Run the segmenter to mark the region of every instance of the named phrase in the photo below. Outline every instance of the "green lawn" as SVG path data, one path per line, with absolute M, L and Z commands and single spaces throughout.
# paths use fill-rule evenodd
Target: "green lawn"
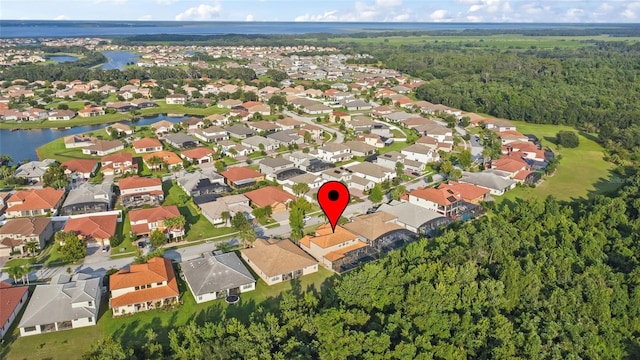
M 534 188 L 517 188 L 502 196 L 500 200 L 528 199 L 534 197 L 544 197 L 551 195 L 563 200 L 584 198 L 590 195 L 609 192 L 618 188 L 620 184 L 610 180 L 614 166 L 603 159 L 603 148 L 595 141 L 593 136 L 586 134 L 579 134 L 580 144 L 576 149 L 564 148 L 558 150 L 553 141 L 557 132 L 561 130 L 578 131 L 567 126 L 533 124 L 521 122 L 513 122 L 517 127 L 518 131 L 525 134 L 535 134 L 541 141 L 543 148 L 549 147 L 557 154 L 563 155 L 556 172 L 553 176 L 544 178 L 543 183 Z
M 388 153 L 392 151 L 396 151 L 400 152 L 403 149 L 409 146 L 409 144 L 405 142 L 395 141 L 395 142 L 388 146 L 382 147 L 384 148 L 379 148 L 378 151 L 380 154 L 384 154 Z
M 73 159 L 96 159 L 96 157 L 94 156 L 83 154 L 81 148 L 75 148 L 69 149 L 65 148 L 64 139 L 61 137 L 55 140 L 43 145 L 35 150 L 37 154 L 39 159 L 51 158 L 62 162 Z
M 201 108 L 189 107 L 181 105 L 167 105 L 165 101 L 161 100 L 156 102 L 159 106 L 140 110 L 140 114 L 145 115 L 157 114 L 161 113 L 174 114 L 203 115 L 205 116 L 215 114 L 220 114 L 229 112 L 229 109 L 224 108 L 220 108 L 214 105 L 206 108 Z
M 235 305 L 228 305 L 220 299 L 198 305 L 184 283 L 178 278 L 183 304 L 176 310 L 154 310 L 118 318 L 114 318 L 109 310 L 105 298 L 98 321 L 96 326 L 19 338 L 15 337 L 20 333 L 16 330 L 7 338 L 8 345 L 0 349 L 0 358 L 9 360 L 14 359 L 76 359 L 90 348 L 91 343 L 105 336 L 113 336 L 125 345 L 143 344 L 145 331 L 151 327 L 158 335 L 158 341 L 168 347 L 168 332 L 173 328 L 184 325 L 193 320 L 200 324 L 206 321 L 217 321 L 223 313 L 246 322 L 257 306 L 262 306 L 268 311 L 278 307 L 278 297 L 281 292 L 291 289 L 292 282 L 288 282 L 269 286 L 259 279 L 255 290 L 241 295 L 241 301 Z M 320 290 L 321 285 L 334 274 L 319 266 L 319 272 L 302 277 L 295 285 L 303 291 Z
M 4 268 L 8 268 L 14 266 L 23 266 L 28 264 L 32 264 L 35 260 L 32 256 L 28 258 L 17 258 L 9 260 L 4 264 Z

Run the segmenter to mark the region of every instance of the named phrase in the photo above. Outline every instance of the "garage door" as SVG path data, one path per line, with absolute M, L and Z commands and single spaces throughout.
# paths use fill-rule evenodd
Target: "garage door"
M 87 242 L 87 246 L 88 248 L 92 248 L 101 247 L 101 244 L 97 242 L 93 241 L 89 241 L 91 242 Z

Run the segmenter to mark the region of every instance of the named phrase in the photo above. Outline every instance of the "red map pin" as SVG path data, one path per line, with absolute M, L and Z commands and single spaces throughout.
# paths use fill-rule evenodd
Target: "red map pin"
M 349 202 L 350 198 L 350 194 L 348 188 L 342 183 L 338 181 L 330 181 L 323 184 L 320 188 L 317 194 L 318 203 L 327 217 L 332 227 L 332 231 L 335 232 L 336 225 L 339 219 Z

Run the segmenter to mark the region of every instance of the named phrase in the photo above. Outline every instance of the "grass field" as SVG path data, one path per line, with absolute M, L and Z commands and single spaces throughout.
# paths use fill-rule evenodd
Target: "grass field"
M 589 46 L 593 46 L 593 44 L 582 42 L 586 40 L 621 41 L 632 43 L 640 42 L 640 38 L 630 37 L 612 37 L 607 35 L 589 36 L 527 36 L 519 34 L 492 35 L 482 36 L 468 36 L 464 35 L 448 36 L 432 36 L 428 35 L 412 36 L 383 36 L 382 33 L 379 37 L 363 38 L 340 37 L 328 39 L 329 42 L 344 43 L 373 44 L 384 43 L 397 46 L 410 44 L 449 43 L 461 44 L 463 46 L 470 44 L 469 48 L 525 49 L 529 49 L 533 47 L 540 49 L 551 49 L 556 47 L 565 48 L 576 48 Z
M 533 124 L 521 122 L 514 122 L 519 132 L 526 134 L 535 134 L 541 141 L 543 148 L 549 147 L 557 154 L 561 154 L 562 158 L 554 175 L 544 179 L 543 183 L 534 188 L 517 188 L 500 197 L 500 200 L 528 199 L 534 197 L 544 197 L 551 195 L 563 200 L 585 198 L 591 195 L 609 192 L 618 188 L 620 184 L 610 180 L 612 176 L 613 164 L 606 162 L 603 158 L 603 148 L 596 142 L 594 137 L 588 134 L 579 134 L 580 144 L 578 148 L 564 148 L 558 149 L 553 142 L 558 131 L 562 130 L 579 131 L 566 126 Z
M 262 306 L 267 312 L 277 307 L 279 302 L 278 297 L 282 292 L 292 288 L 292 284 L 303 291 L 319 291 L 322 284 L 334 274 L 319 266 L 319 272 L 305 276 L 298 281 L 282 283 L 269 286 L 261 280 L 258 281 L 255 290 L 241 295 L 241 301 L 234 305 L 228 305 L 222 300 L 212 301 L 197 305 L 192 295 L 188 290 L 185 283 L 178 278 L 183 303 L 177 310 L 154 310 L 114 319 L 107 306 L 107 301 L 104 299 L 99 318 L 96 326 L 19 338 L 15 338 L 20 332 L 14 327 L 12 336 L 7 335 L 7 343 L 0 348 L 0 358 L 9 360 L 36 359 L 76 359 L 90 348 L 92 343 L 105 336 L 113 336 L 125 345 L 143 345 L 145 331 L 151 327 L 158 335 L 158 341 L 168 347 L 168 332 L 173 328 L 184 325 L 193 320 L 200 324 L 206 321 L 218 321 L 223 313 L 247 322 L 250 315 L 258 306 Z
M 58 160 L 58 161 L 62 162 L 73 159 L 96 159 L 96 157 L 82 153 L 82 148 L 69 149 L 65 148 L 64 140 L 62 137 L 43 145 L 35 150 L 39 159 L 45 159 L 49 158 Z

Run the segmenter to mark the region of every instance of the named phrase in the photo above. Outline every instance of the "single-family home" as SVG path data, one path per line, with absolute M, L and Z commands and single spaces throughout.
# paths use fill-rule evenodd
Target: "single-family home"
M 343 161 L 350 160 L 353 156 L 349 147 L 343 144 L 337 143 L 327 143 L 317 149 L 317 158 L 321 160 L 334 163 Z
M 213 160 L 214 152 L 210 149 L 206 147 L 199 147 L 183 151 L 180 156 L 184 159 L 192 163 L 196 164 L 211 163 Z
M 278 142 L 272 139 L 263 137 L 264 136 L 255 135 L 257 136 L 252 136 L 242 140 L 241 144 L 255 151 L 259 151 L 263 149 L 266 151 L 272 151 L 278 148 L 279 146 Z M 262 149 L 261 147 L 262 144 Z
M 425 188 L 423 189 L 417 189 L 410 192 L 408 197 L 409 203 L 417 205 L 429 210 L 435 211 L 443 216 L 452 218 L 456 216 L 462 203 L 463 199 L 459 191 L 454 190 L 450 188 L 443 188 L 439 189 L 431 188 Z
M 66 222 L 64 229 L 65 232 L 75 232 L 81 240 L 85 243 L 87 247 L 102 247 L 110 245 L 110 239 L 116 235 L 117 215 L 113 214 L 111 215 L 106 215 L 71 218 Z
M 450 189 L 453 191 L 461 194 L 463 200 L 468 203 L 478 205 L 487 200 L 491 190 L 484 188 L 472 184 L 466 183 L 461 183 L 453 181 L 449 181 L 448 184 L 440 184 L 437 189 Z
M 222 194 L 231 190 L 224 182 L 224 177 L 213 171 L 194 171 L 196 172 L 187 173 L 181 176 L 177 180 L 178 185 L 189 195 L 192 196 L 196 204 L 214 200 Z
M 194 147 L 198 145 L 198 140 L 192 136 L 187 134 L 181 133 L 175 133 L 169 134 L 164 136 L 163 139 L 169 144 L 176 148 L 187 148 Z
M 279 157 L 275 158 L 268 157 L 259 161 L 259 166 L 260 172 L 267 175 L 272 174 L 285 169 L 294 168 L 294 163 L 284 158 Z
M 142 156 L 143 163 L 151 170 L 160 169 L 164 167 L 168 170 L 173 170 L 178 167 L 183 166 L 183 160 L 176 154 L 170 151 L 164 150 L 146 154 Z
M 213 142 L 217 142 L 225 140 L 229 140 L 229 135 L 226 130 L 218 126 L 211 126 L 206 128 L 196 130 L 193 134 L 194 136 L 204 142 L 210 143 Z
M 76 116 L 76 112 L 72 110 L 53 110 L 55 111 L 50 111 L 48 114 L 48 120 L 53 121 L 65 120 L 69 120 Z
M 426 164 L 432 162 L 439 160 L 439 154 L 429 147 L 424 145 L 418 144 L 414 144 L 401 150 L 401 154 L 403 154 L 407 159 L 415 161 Z
M 185 105 L 188 99 L 188 96 L 183 94 L 172 94 L 166 96 L 165 99 L 167 105 Z
M 351 140 L 345 143 L 346 146 L 350 148 L 350 151 L 353 156 L 360 156 L 364 157 L 369 156 L 375 153 L 376 147 L 364 142 Z
M 201 303 L 212 300 L 225 298 L 231 295 L 237 295 L 255 289 L 256 280 L 240 259 L 234 252 L 230 252 L 222 254 L 214 254 L 210 252 L 205 252 L 202 257 L 187 261 L 185 261 L 180 264 L 185 280 L 197 303 Z
M 161 142 L 157 139 L 149 138 L 142 138 L 137 140 L 133 141 L 133 148 L 136 153 L 146 153 L 160 151 L 162 150 L 162 146 Z
M 384 167 L 377 164 L 366 162 L 362 162 L 349 167 L 347 168 L 355 175 L 374 182 L 379 183 L 383 182 L 387 180 L 392 180 L 396 175 L 395 170 Z
M 16 319 L 22 308 L 27 302 L 29 294 L 29 287 L 25 286 L 13 287 L 9 284 L 5 282 L 0 282 L 0 304 L 2 305 L 0 308 L 0 339 L 3 339 L 5 334 L 7 333 L 13 322 Z
M 55 164 L 57 160 L 51 159 L 45 159 L 41 161 L 30 161 L 23 164 L 18 167 L 14 172 L 14 176 L 19 178 L 23 178 L 27 180 L 31 183 L 36 183 L 42 181 L 42 177 L 47 170 L 50 166 Z
M 253 247 L 240 250 L 242 259 L 250 266 L 257 275 L 270 285 L 299 278 L 318 271 L 318 261 L 309 255 L 289 240 L 265 240 L 259 239 L 254 242 Z
M 475 185 L 490 190 L 490 194 L 493 195 L 499 196 L 516 187 L 517 182 L 508 178 L 510 174 L 506 173 L 502 177 L 494 172 L 486 171 L 476 173 L 463 172 L 463 176 L 459 179 L 459 183 L 466 183 Z
M 226 128 L 227 133 L 232 137 L 239 139 L 246 139 L 246 138 L 255 134 L 255 131 L 243 125 L 236 124 Z
M 269 186 L 254 190 L 244 193 L 244 194 L 250 201 L 252 205 L 258 208 L 263 208 L 269 206 L 271 207 L 273 213 L 277 213 L 286 211 L 288 205 L 291 201 L 295 201 L 296 197 L 275 186 Z
M 60 210 L 60 214 L 64 216 L 108 211 L 112 209 L 113 205 L 113 193 L 111 183 L 92 184 L 88 183 L 84 183 L 79 186 L 71 189 L 66 197 Z
M 35 289 L 18 326 L 21 336 L 26 336 L 91 326 L 95 325 L 98 318 L 102 292 L 102 278 L 80 273 L 71 276 L 67 274 L 61 273 L 53 276 L 49 284 L 36 285 Z
M 220 173 L 225 179 L 226 184 L 235 189 L 253 186 L 258 182 L 264 180 L 264 175 L 259 172 L 248 167 L 228 167 L 230 168 Z
M 158 106 L 158 104 L 151 100 L 142 98 L 138 98 L 140 99 L 135 99 L 130 101 L 130 103 L 140 109 L 149 108 Z
M 162 257 L 155 257 L 142 264 L 132 264 L 110 276 L 109 286 L 111 293 L 110 306 L 113 312 L 113 316 L 117 316 L 155 309 L 176 304 L 179 300 L 180 294 L 172 264 L 170 260 Z
M 194 117 L 190 117 L 186 119 L 181 121 L 181 123 L 186 130 L 191 132 L 204 127 L 204 120 L 200 118 Z
M 95 144 L 96 138 L 89 136 L 83 135 L 74 135 L 64 136 L 63 141 L 66 149 L 72 148 L 76 148 L 89 146 Z
M 69 178 L 76 179 L 83 179 L 87 180 L 94 175 L 98 167 L 98 161 L 89 159 L 72 159 L 60 164 L 64 168 L 64 172 Z
M 5 214 L 6 218 L 25 217 L 32 217 L 50 214 L 55 215 L 59 206 L 62 202 L 65 190 L 58 190 L 48 187 L 40 189 L 21 190 L 14 193 L 7 201 L 7 208 Z
M 292 130 L 297 129 L 306 124 L 302 122 L 289 117 L 285 118 L 276 120 L 275 123 L 280 129 L 281 130 Z
M 50 218 L 20 218 L 18 219 L 9 219 L 0 229 L 0 256 L 7 257 L 17 252 L 23 254 L 28 252 L 25 246 L 27 243 L 32 242 L 36 244 L 36 250 L 44 249 L 46 242 L 50 239 L 53 234 L 53 226 Z
M 153 231 L 158 230 L 163 233 L 169 238 L 180 237 L 184 235 L 184 227 L 169 227 L 165 226 L 164 221 L 166 219 L 181 216 L 176 205 L 170 205 L 168 206 L 160 206 L 152 208 L 132 210 L 129 213 L 129 219 L 132 233 L 138 236 L 145 235 L 150 235 Z
M 414 233 L 421 235 L 426 235 L 431 234 L 439 228 L 450 223 L 453 219 L 445 217 L 433 210 L 425 209 L 424 207 L 407 202 L 392 201 L 390 204 L 382 204 L 378 209 L 379 212 L 385 212 L 391 214 L 397 218 L 396 223 L 402 226 L 406 229 Z
M 240 106 L 242 105 L 242 101 L 235 99 L 228 99 L 218 102 L 217 106 L 220 108 L 224 108 L 231 109 L 235 107 Z
M 107 135 L 111 135 L 111 133 L 115 131 L 119 136 L 122 135 L 129 135 L 133 134 L 133 132 L 132 128 L 128 125 L 120 123 L 109 124 L 105 129 Z
M 82 109 L 78 110 L 77 115 L 80 117 L 85 118 L 99 116 L 105 115 L 105 111 L 102 107 L 98 106 L 90 105 L 84 105 L 86 106 Z
M 275 141 L 280 146 L 299 145 L 304 143 L 304 139 L 302 135 L 301 137 L 298 130 L 284 130 L 278 132 L 267 135 L 267 138 Z
M 147 178 L 135 176 L 120 179 L 118 183 L 122 204 L 125 208 L 132 208 L 139 207 L 146 205 L 156 206 L 160 204 L 164 198 L 161 179 L 155 178 Z
M 323 224 L 316 229 L 314 235 L 307 235 L 299 240 L 299 246 L 317 260 L 328 269 L 340 272 L 343 264 L 349 263 L 358 259 L 366 254 L 365 248 L 368 246 L 365 242 L 361 241 L 359 237 L 341 226 L 337 225 L 333 232 L 330 224 Z
M 246 125 L 251 129 L 257 132 L 263 132 L 267 133 L 276 131 L 281 130 L 281 128 L 273 122 L 267 121 L 256 121 L 252 122 L 248 122 Z
M 91 155 L 104 156 L 124 149 L 124 145 L 122 141 L 118 140 L 96 140 L 93 145 L 85 146 L 82 150 L 83 154 L 87 155 Z
M 160 137 L 169 133 L 173 130 L 174 125 L 173 123 L 166 120 L 161 120 L 150 125 L 151 128 L 155 130 L 156 135 Z
M 380 249 L 387 244 L 404 243 L 415 239 L 415 235 L 401 226 L 397 223 L 397 217 L 389 213 L 380 211 L 370 214 L 366 214 L 358 216 L 351 221 L 343 225 L 344 228 L 360 237 L 360 239 L 376 249 Z
M 127 174 L 136 173 L 138 169 L 138 165 L 137 162 L 134 162 L 133 157 L 131 153 L 118 153 L 102 157 L 101 162 L 101 166 L 100 171 L 103 175 L 112 176 Z
M 214 201 L 196 204 L 201 210 L 203 215 L 214 225 L 224 224 L 225 220 L 223 215 L 226 211 L 232 217 L 238 212 L 243 213 L 246 217 L 250 217 L 253 209 L 249 205 L 250 201 L 247 197 L 241 194 L 236 195 L 231 195 L 218 198 Z M 228 217 L 227 221 L 231 219 Z

